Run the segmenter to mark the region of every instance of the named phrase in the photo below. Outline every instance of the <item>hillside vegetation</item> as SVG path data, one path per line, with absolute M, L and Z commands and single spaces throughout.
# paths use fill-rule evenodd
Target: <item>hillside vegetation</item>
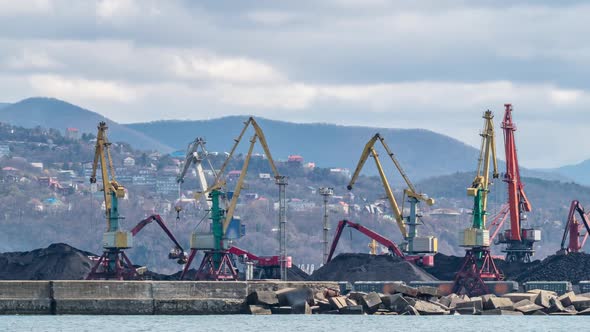
M 81 133 L 95 133 L 97 125 L 100 121 L 108 121 L 111 131 L 111 140 L 116 141 L 124 141 L 134 146 L 149 150 L 158 150 L 164 152 L 170 152 L 172 149 L 147 135 L 137 132 L 106 118 L 99 114 L 60 100 L 52 98 L 29 98 L 0 108 L 0 122 L 9 123 L 13 125 L 29 128 L 33 128 L 40 126 L 47 129 L 51 128 L 63 131 L 68 127 L 78 128 Z

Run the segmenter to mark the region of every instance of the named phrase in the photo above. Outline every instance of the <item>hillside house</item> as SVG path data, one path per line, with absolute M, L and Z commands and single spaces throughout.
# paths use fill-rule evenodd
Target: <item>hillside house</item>
M 307 201 L 301 199 L 296 198 L 290 199 L 287 204 L 289 210 L 296 212 L 304 212 L 309 211 L 315 208 L 316 206 L 317 205 L 313 202 Z
M 227 176 L 228 180 L 236 180 L 240 177 L 241 173 L 241 171 L 239 170 L 233 170 L 227 173 L 229 174 Z
M 130 157 L 126 157 L 123 161 L 124 168 L 125 167 L 134 167 L 136 162 L 134 158 Z
M 307 162 L 309 163 L 305 163 L 303 167 L 304 167 L 305 170 L 309 171 L 313 171 L 315 169 L 316 165 L 314 162 Z
M 65 135 L 65 137 L 71 139 L 76 140 L 80 139 L 80 132 L 78 128 L 77 128 L 69 127 L 71 128 L 66 128 Z
M 289 155 L 287 161 L 287 165 L 291 167 L 302 167 L 303 163 L 304 160 L 302 156 L 298 155 Z

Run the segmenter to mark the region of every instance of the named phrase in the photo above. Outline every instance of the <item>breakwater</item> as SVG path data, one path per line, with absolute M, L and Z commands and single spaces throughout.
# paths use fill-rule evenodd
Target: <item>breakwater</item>
M 258 291 L 275 291 L 287 288 L 305 288 L 320 291 L 326 288 L 338 288 L 338 282 L 297 282 L 263 281 L 239 282 L 169 281 L 0 281 L 0 314 L 79 315 L 175 315 L 239 314 L 245 312 L 245 298 L 251 293 Z

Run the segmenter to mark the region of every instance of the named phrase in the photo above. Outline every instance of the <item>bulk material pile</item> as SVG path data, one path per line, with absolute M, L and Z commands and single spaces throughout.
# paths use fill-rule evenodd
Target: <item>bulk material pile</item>
M 397 257 L 386 255 L 352 254 L 347 253 L 345 254 L 340 254 L 327 264 L 317 270 L 310 276 L 310 280 L 323 281 L 371 281 L 394 280 L 407 282 L 414 281 L 436 281 L 437 279 L 416 265 Z
M 63 243 L 52 244 L 48 247 L 25 252 L 16 252 L 0 253 L 0 280 L 77 280 L 84 279 L 91 269 L 91 261 L 88 257 L 91 253 L 82 251 Z
M 96 255 L 88 252 L 83 251 L 63 243 L 57 243 L 45 248 L 36 249 L 31 251 L 0 253 L 0 280 L 78 280 L 85 279 L 92 267 L 93 263 L 89 257 L 96 257 Z M 139 278 L 143 279 L 165 281 L 174 281 L 180 279 L 181 271 L 171 275 L 160 274 L 147 270 Z M 288 280 L 293 281 L 304 281 L 308 278 L 307 274 L 296 266 L 294 265 L 288 271 Z M 186 280 L 194 280 L 196 275 L 196 270 L 192 269 L 186 276 Z
M 557 255 L 549 256 L 539 263 L 535 264 L 512 278 L 518 282 L 537 281 L 569 281 L 575 284 L 582 280 L 590 280 L 590 255 L 583 253 L 571 253 L 567 255 Z
M 426 286 L 415 288 L 400 284 L 395 284 L 390 294 L 352 292 L 342 297 L 337 290 L 329 289 L 315 293 L 311 289 L 303 288 L 287 288 L 275 292 L 269 291 L 257 291 L 250 294 L 246 300 L 247 313 L 258 315 L 279 314 L 344 314 L 405 315 L 563 315 L 590 315 L 590 297 L 570 292 L 560 296 L 553 292 L 541 290 L 534 290 L 524 293 L 511 293 L 498 297 L 492 294 L 470 298 L 464 295 L 451 294 L 446 296 L 440 296 L 436 288 Z

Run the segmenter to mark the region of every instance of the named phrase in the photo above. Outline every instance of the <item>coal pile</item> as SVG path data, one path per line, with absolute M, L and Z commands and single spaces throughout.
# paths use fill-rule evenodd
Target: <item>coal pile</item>
M 347 281 L 351 282 L 358 281 L 402 281 L 406 282 L 415 281 L 436 281 L 436 278 L 419 267 L 400 258 L 387 255 L 374 255 L 353 253 L 345 253 L 337 256 L 329 263 L 317 270 L 310 276 L 310 280 L 323 281 Z
M 304 271 L 294 264 L 293 264 L 291 268 L 288 269 L 287 278 L 287 280 L 292 281 L 305 281 L 309 280 L 310 276 Z
M 582 280 L 590 280 L 590 255 L 583 253 L 571 253 L 567 255 L 554 255 L 548 257 L 539 263 L 534 265 L 512 278 L 518 282 L 535 281 L 569 281 L 575 284 Z
M 77 280 L 84 279 L 91 269 L 92 264 L 88 256 L 93 254 L 82 251 L 63 243 L 57 244 L 52 244 L 46 248 L 38 249 L 27 252 L 18 252 L 0 253 L 0 280 Z
M 454 280 L 456 272 L 460 269 L 464 261 L 464 257 L 454 256 L 449 256 L 439 253 L 435 255 L 434 262 L 434 266 L 426 268 L 426 271 L 440 280 Z M 495 264 L 505 277 L 506 280 L 514 280 L 519 281 L 518 276 L 530 269 L 535 268 L 541 264 L 541 262 L 537 260 L 530 263 L 509 263 L 501 259 L 494 259 Z M 570 280 L 568 279 L 559 279 L 562 280 Z M 546 281 L 550 279 L 542 279 Z
M 429 273 L 435 277 L 440 280 L 454 280 L 456 272 L 460 269 L 463 263 L 464 257 L 453 256 L 449 256 L 439 253 L 437 253 L 434 258 L 434 266 L 424 269 Z

